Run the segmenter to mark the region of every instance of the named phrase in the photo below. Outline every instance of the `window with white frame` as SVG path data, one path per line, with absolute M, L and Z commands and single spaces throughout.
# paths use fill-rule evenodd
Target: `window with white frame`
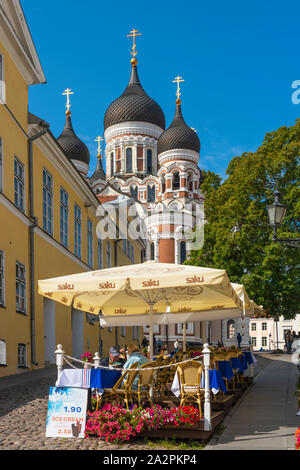
M 4 261 L 4 255 L 3 251 L 0 250 L 0 306 L 4 306 L 5 304 L 5 280 Z
M 0 139 L 0 192 L 3 192 L 3 144 L 1 136 Z
M 61 244 L 67 248 L 68 248 L 68 235 L 69 225 L 68 227 L 69 221 L 68 222 L 69 214 L 69 197 L 67 192 L 61 187 L 60 194 L 60 230 Z
M 24 212 L 25 208 L 24 191 L 25 180 L 24 182 L 24 166 L 15 156 L 14 163 L 14 191 L 15 197 L 14 195 L 15 204 L 17 208 Z
M 43 169 L 43 228 L 48 234 L 53 235 L 53 181 L 52 177 L 49 172 L 45 169 Z
M 256 347 L 257 345 L 256 337 L 252 337 L 251 339 L 252 345 Z
M 103 254 L 103 246 L 102 239 L 98 239 L 98 255 L 97 259 L 98 259 L 97 265 L 98 269 L 102 269 L 103 265 L 103 260 L 102 262 Z
M 4 366 L 5 365 L 7 364 L 6 359 L 6 342 L 4 340 L 0 340 L 0 365 Z
M 126 336 L 126 327 L 122 326 L 121 329 L 121 336 L 124 337 Z
M 107 268 L 110 268 L 111 266 L 111 243 L 108 241 L 107 240 L 106 249 L 107 266 Z
M 18 344 L 18 367 L 26 367 L 27 363 L 26 352 L 26 345 L 24 344 Z
M 91 220 L 89 219 L 88 218 L 87 225 L 87 260 L 88 264 L 92 269 L 93 265 L 93 224 Z
M 75 204 L 74 209 L 74 213 L 75 233 L 75 255 L 79 258 L 81 258 L 81 208 L 76 204 Z
M 262 347 L 266 347 L 267 345 L 267 337 L 263 336 L 262 339 Z
M 26 313 L 26 284 L 25 267 L 22 263 L 16 262 L 16 308 L 17 312 L 22 313 Z
M 265 331 L 267 330 L 267 324 L 268 323 L 264 322 L 262 324 L 262 330 Z
M 251 331 L 256 331 L 256 323 L 252 323 L 251 326 Z

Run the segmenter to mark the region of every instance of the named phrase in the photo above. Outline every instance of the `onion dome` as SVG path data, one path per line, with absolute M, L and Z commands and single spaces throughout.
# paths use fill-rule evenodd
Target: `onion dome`
M 68 111 L 66 114 L 66 120 L 65 127 L 62 133 L 57 140 L 67 156 L 70 160 L 74 160 L 82 162 L 89 165 L 90 159 L 90 153 L 87 147 L 76 135 L 73 128 L 71 120 L 71 113 Z
M 176 149 L 183 149 L 192 150 L 198 153 L 200 152 L 200 141 L 198 136 L 195 131 L 186 124 L 183 118 L 181 108 L 181 101 L 178 99 L 176 102 L 176 110 L 174 118 L 172 123 L 169 128 L 162 133 L 158 141 L 157 153 L 159 155 L 166 151 Z
M 110 126 L 124 122 L 145 122 L 154 124 L 163 129 L 165 129 L 165 116 L 160 106 L 151 98 L 147 94 L 144 90 L 139 80 L 137 69 L 137 63 L 136 59 L 132 59 L 132 68 L 130 80 L 123 94 L 110 105 L 106 112 L 104 119 L 104 130 L 108 129 Z

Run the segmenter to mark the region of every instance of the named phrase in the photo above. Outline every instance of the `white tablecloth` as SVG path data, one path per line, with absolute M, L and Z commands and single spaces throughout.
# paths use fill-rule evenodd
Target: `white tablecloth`
M 177 371 L 174 376 L 173 382 L 171 388 L 172 393 L 177 397 L 181 396 L 180 395 L 180 389 L 178 373 Z M 204 373 L 202 372 L 201 384 L 201 388 L 203 388 L 205 387 L 204 378 Z M 217 394 L 219 391 L 219 389 L 213 388 L 211 389 L 214 394 Z

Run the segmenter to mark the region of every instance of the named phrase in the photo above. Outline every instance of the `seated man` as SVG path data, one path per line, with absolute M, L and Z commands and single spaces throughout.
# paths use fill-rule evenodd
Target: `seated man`
M 100 366 L 115 368 L 119 368 L 121 369 L 124 365 L 125 361 L 124 359 L 120 357 L 120 351 L 118 347 L 111 347 L 109 351 L 109 358 L 102 359 L 101 363 L 100 361 Z

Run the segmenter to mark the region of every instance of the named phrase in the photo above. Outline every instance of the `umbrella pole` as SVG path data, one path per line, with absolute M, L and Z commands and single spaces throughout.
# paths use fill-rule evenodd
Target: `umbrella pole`
M 186 353 L 186 323 L 184 323 L 183 326 L 183 352 Z
M 149 307 L 150 307 L 149 311 L 150 317 L 150 333 L 149 337 L 150 341 L 150 360 L 152 363 L 153 359 L 153 304 L 151 303 Z

